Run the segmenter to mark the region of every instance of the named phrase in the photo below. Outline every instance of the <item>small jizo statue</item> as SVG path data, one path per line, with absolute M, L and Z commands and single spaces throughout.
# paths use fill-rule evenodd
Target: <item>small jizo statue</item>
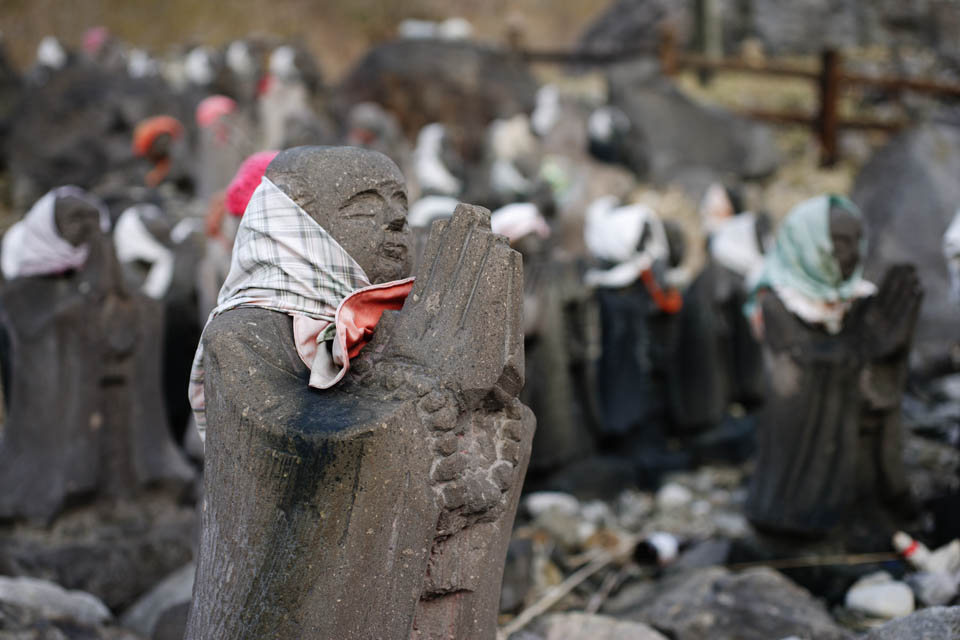
M 232 268 L 203 337 L 195 368 L 192 400 L 205 436 L 205 492 L 198 571 L 187 639 L 338 638 L 494 638 L 505 553 L 529 455 L 534 426 L 533 414 L 516 399 L 523 383 L 522 258 L 490 230 L 487 211 L 461 204 L 451 220 L 435 223 L 416 282 L 406 279 L 409 255 L 404 177 L 394 163 L 378 152 L 348 147 L 299 147 L 278 154 L 251 200 L 238 231 Z
M 923 294 L 912 266 L 893 266 L 886 274 L 879 289 L 861 277 L 865 243 L 859 212 L 853 203 L 839 196 L 825 195 L 799 204 L 782 223 L 753 294 L 752 322 L 762 342 L 768 387 L 766 403 L 758 416 L 758 459 L 747 502 L 747 515 L 757 527 L 776 532 L 823 535 L 842 522 L 855 504 L 902 506 L 908 492 L 902 469 L 899 406 L 905 380 L 907 355 Z
M 2 268 L 7 281 L 0 290 L 0 323 L 4 337 L 3 372 L 8 416 L 0 435 L 0 519 L 26 518 L 44 520 L 54 517 L 64 506 L 97 497 L 128 497 L 144 486 L 170 485 L 177 492 L 193 480 L 194 472 L 171 438 L 160 391 L 163 314 L 160 303 L 125 289 L 110 235 L 108 214 L 100 202 L 76 187 L 62 187 L 47 194 L 3 237 Z

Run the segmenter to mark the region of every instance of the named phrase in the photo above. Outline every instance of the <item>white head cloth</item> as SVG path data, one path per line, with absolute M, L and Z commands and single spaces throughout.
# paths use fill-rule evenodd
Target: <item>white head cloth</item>
M 506 236 L 511 244 L 528 235 L 535 234 L 545 238 L 550 236 L 551 229 L 535 204 L 531 203 L 512 203 L 498 209 L 491 214 L 491 228 L 494 233 Z
M 78 187 L 64 186 L 50 191 L 34 204 L 22 219 L 13 225 L 4 235 L 0 252 L 0 267 L 5 278 L 9 280 L 18 277 L 56 274 L 79 268 L 85 264 L 89 249 L 86 245 L 75 247 L 61 237 L 55 221 L 55 206 L 58 198 L 73 197 L 83 201 L 99 211 L 102 232 L 110 230 L 110 219 L 107 210 L 101 201 Z
M 607 270 L 592 269 L 586 273 L 585 280 L 588 285 L 618 288 L 631 284 L 658 259 L 666 259 L 669 255 L 669 246 L 663 225 L 652 209 L 640 204 L 617 206 L 617 197 L 607 196 L 594 201 L 587 209 L 584 231 L 585 242 L 588 250 L 593 257 L 617 265 Z M 649 228 L 650 234 L 642 251 L 638 247 L 645 228 Z

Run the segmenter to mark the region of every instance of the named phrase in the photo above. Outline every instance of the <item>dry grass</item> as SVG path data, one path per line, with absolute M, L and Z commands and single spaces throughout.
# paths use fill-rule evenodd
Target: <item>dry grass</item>
M 480 39 L 502 43 L 508 22 L 521 24 L 528 44 L 540 46 L 570 45 L 587 23 L 607 5 L 596 0 L 408 0 L 401 2 L 386 0 L 236 0 L 226 3 L 197 0 L 167 0 L 160 2 L 129 0 L 1 0 L 0 5 L 0 28 L 15 62 L 22 67 L 32 62 L 37 43 L 45 35 L 54 34 L 69 46 L 77 47 L 86 27 L 104 25 L 121 38 L 160 54 L 170 46 L 188 42 L 218 45 L 249 34 L 301 39 L 318 57 L 329 78 L 337 78 L 373 44 L 391 38 L 399 21 L 405 18 L 441 19 L 461 15 L 472 22 Z

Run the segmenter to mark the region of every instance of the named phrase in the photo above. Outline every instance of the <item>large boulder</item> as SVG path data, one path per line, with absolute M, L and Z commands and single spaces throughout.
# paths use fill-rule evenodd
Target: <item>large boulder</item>
M 101 504 L 75 509 L 57 519 L 50 527 L 19 524 L 0 528 L 0 575 L 25 576 L 51 580 L 68 589 L 78 589 L 94 594 L 114 610 L 122 610 L 175 570 L 192 560 L 197 511 L 193 507 L 180 505 L 165 495 L 141 497 L 136 504 L 121 503 Z
M 573 613 L 553 614 L 539 619 L 532 627 L 532 633 L 544 640 L 667 640 L 664 636 L 643 623 L 617 620 L 611 617 L 574 612 Z
M 79 591 L 69 591 L 50 581 L 22 577 L 12 578 L 0 576 L 0 603 L 35 610 L 37 614 L 49 619 L 69 621 L 77 624 L 96 625 L 112 619 L 112 614 L 103 602 L 91 594 Z
M 638 176 L 664 183 L 691 169 L 705 169 L 719 175 L 733 175 L 748 179 L 768 176 L 776 170 L 781 160 L 772 130 L 768 127 L 715 106 L 700 104 L 683 93 L 669 80 L 645 68 L 628 65 L 614 69 L 609 78 L 610 103 L 624 112 L 630 121 L 630 128 L 620 142 L 626 162 Z
M 890 622 L 866 635 L 862 640 L 954 640 L 960 637 L 960 606 L 952 607 L 934 607 L 922 610 L 905 617 Z
M 0 640 L 143 640 L 139 636 L 113 625 L 112 614 L 102 601 L 90 594 L 79 591 L 69 591 L 52 582 L 27 578 L 14 578 L 0 577 Z
M 534 108 L 537 85 L 527 68 L 520 60 L 504 52 L 470 42 L 433 40 L 396 40 L 375 47 L 360 61 L 343 82 L 339 95 L 343 108 L 369 101 L 378 103 L 394 114 L 408 136 L 412 138 L 421 127 L 432 122 L 445 123 L 453 136 L 461 139 L 462 150 L 467 157 L 479 154 L 487 125 L 496 118 L 508 118 L 520 112 L 529 113 Z
M 875 155 L 863 168 L 856 179 L 852 197 L 865 214 L 869 246 L 866 275 L 876 281 L 891 264 L 909 262 L 915 265 L 926 293 L 915 339 L 915 364 L 922 366 L 949 353 L 949 347 L 960 339 L 960 304 L 949 296 L 950 280 L 941 249 L 943 236 L 960 204 L 960 129 L 946 124 L 927 123 L 901 133 Z
M 803 589 L 794 584 L 777 572 L 767 568 L 751 569 L 739 574 L 733 574 L 722 568 L 707 568 L 667 579 L 655 597 L 638 610 L 628 613 L 626 617 L 644 622 L 676 640 L 766 640 L 791 636 L 815 638 L 819 640 L 846 640 L 851 637 L 835 624 L 824 606 Z

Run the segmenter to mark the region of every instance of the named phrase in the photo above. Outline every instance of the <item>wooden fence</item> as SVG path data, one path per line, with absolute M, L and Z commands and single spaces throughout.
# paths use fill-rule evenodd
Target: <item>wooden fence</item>
M 639 58 L 657 56 L 664 75 L 674 75 L 684 70 L 693 70 L 701 72 L 735 72 L 782 78 L 789 77 L 807 80 L 816 85 L 818 107 L 814 113 L 752 109 L 740 111 L 746 116 L 778 124 L 802 125 L 811 129 L 818 139 L 821 147 L 821 161 L 827 167 L 838 161 L 838 135 L 842 129 L 857 129 L 895 131 L 905 126 L 907 122 L 863 118 L 859 119 L 841 118 L 839 111 L 840 100 L 845 90 L 857 87 L 871 88 L 893 93 L 908 91 L 950 98 L 960 98 L 960 85 L 925 79 L 857 74 L 845 70 L 841 53 L 835 50 L 826 50 L 821 54 L 819 70 L 775 61 L 755 62 L 737 58 L 715 58 L 680 50 L 672 31 L 664 29 L 655 48 L 650 46 L 600 52 L 582 51 L 519 51 L 520 56 L 530 62 L 540 62 L 598 66 L 604 66 Z

